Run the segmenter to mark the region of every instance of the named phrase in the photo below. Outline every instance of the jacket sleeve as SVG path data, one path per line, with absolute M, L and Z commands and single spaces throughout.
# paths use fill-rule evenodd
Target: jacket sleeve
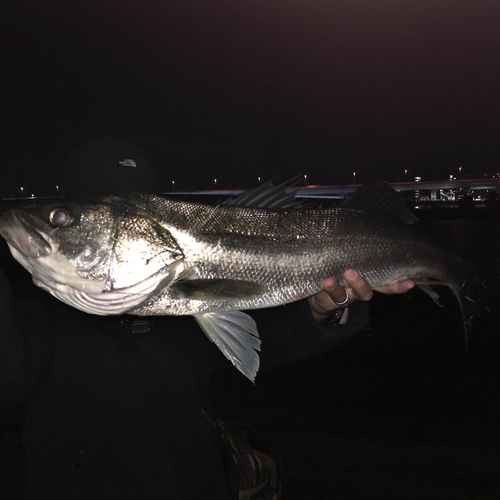
M 307 299 L 281 307 L 259 311 L 255 311 L 252 315 L 256 320 L 262 343 L 260 356 L 261 370 L 273 369 L 299 362 L 311 358 L 317 357 L 334 348 L 363 329 L 368 317 L 368 302 L 357 302 L 350 305 L 347 311 L 347 320 L 344 324 L 338 323 L 329 325 L 318 322 L 314 319 Z
M 52 348 L 51 319 L 49 311 L 44 305 L 43 301 L 36 301 L 36 294 L 32 297 L 24 297 L 19 300 L 15 300 L 7 279 L 2 269 L 0 270 L 0 407 L 6 407 L 25 402 L 33 395 L 49 373 L 52 359 Z

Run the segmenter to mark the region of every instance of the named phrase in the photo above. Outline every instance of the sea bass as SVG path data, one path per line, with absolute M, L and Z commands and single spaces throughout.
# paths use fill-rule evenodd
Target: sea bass
M 344 285 L 343 272 L 348 268 L 355 268 L 373 288 L 409 279 L 425 286 L 436 283 L 448 285 L 459 297 L 463 281 L 462 270 L 456 259 L 440 247 L 431 237 L 408 224 L 414 217 L 387 184 L 379 182 L 362 188 L 341 206 L 321 209 L 270 209 L 267 202 L 257 203 L 252 199 L 227 205 L 214 206 L 172 199 L 158 195 L 134 193 L 35 203 L 11 208 L 0 217 L 0 234 L 7 240 L 13 256 L 32 274 L 34 283 L 64 302 L 87 313 L 100 315 L 129 314 L 142 316 L 155 315 L 193 315 L 207 334 L 241 372 L 253 380 L 258 369 L 258 333 L 252 318 L 239 311 L 283 305 L 321 292 L 325 278 L 332 277 Z

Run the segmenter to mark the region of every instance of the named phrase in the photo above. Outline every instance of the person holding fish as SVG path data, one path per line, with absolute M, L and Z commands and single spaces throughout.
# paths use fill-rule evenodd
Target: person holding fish
M 72 198 L 14 208 L 0 217 L 0 233 L 7 241 L 14 257 L 31 273 L 35 284 L 58 299 L 32 289 L 19 296 L 11 291 L 5 275 L 0 271 L 0 314 L 3 322 L 0 337 L 0 407 L 28 402 L 28 416 L 24 431 L 29 477 L 25 499 L 174 499 L 227 500 L 238 498 L 238 479 L 227 468 L 223 456 L 220 433 L 211 415 L 209 395 L 210 374 L 216 369 L 234 369 L 231 364 L 252 381 L 260 369 L 269 369 L 323 354 L 363 328 L 374 289 L 385 294 L 404 293 L 415 285 L 411 279 L 373 286 L 351 266 L 339 275 L 313 276 L 307 284 L 310 267 L 300 268 L 299 256 L 308 251 L 321 260 L 315 246 L 299 249 L 300 231 L 294 241 L 290 265 L 281 257 L 284 249 L 271 247 L 287 214 L 298 211 L 287 196 L 268 185 L 243 201 L 233 200 L 221 209 L 154 196 L 157 186 L 153 169 L 138 149 L 122 141 L 97 140 L 80 147 L 71 157 L 66 168 Z M 271 221 L 261 221 L 263 233 L 249 239 L 242 234 L 254 231 L 244 224 L 249 209 L 253 219 L 271 216 Z M 261 271 L 258 264 L 268 259 L 278 261 L 273 277 Z M 195 223 L 199 236 L 189 230 Z M 215 263 L 201 262 L 214 257 Z M 181 214 L 179 203 L 186 203 Z

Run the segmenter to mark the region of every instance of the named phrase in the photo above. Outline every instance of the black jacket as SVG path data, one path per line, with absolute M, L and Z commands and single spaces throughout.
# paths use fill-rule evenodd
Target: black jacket
M 163 317 L 151 319 L 151 332 L 140 334 L 131 333 L 130 323 L 134 318 L 102 318 L 81 313 L 38 291 L 33 291 L 34 298 L 13 299 L 5 277 L 0 271 L 0 317 L 3 323 L 0 338 L 0 404 L 2 408 L 28 401 L 28 416 L 23 433 L 30 478 L 25 499 L 118 499 L 179 500 L 184 499 L 223 500 L 231 498 L 222 459 L 220 436 L 209 419 L 208 387 L 212 370 L 228 364 L 214 344 L 209 341 L 191 317 Z M 346 325 L 323 326 L 313 320 L 307 301 L 253 313 L 262 339 L 261 365 L 263 369 L 318 355 L 337 345 L 363 327 L 366 314 L 366 304 L 356 304 L 350 307 L 350 318 Z

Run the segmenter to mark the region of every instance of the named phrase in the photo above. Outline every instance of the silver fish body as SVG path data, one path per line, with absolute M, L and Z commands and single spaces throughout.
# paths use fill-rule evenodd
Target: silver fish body
M 126 195 L 38 203 L 12 208 L 0 218 L 0 234 L 7 240 L 13 255 L 33 276 L 34 283 L 68 304 L 89 313 L 104 315 L 127 313 L 137 315 L 194 315 L 206 333 L 244 374 L 253 380 L 258 368 L 258 333 L 252 319 L 238 311 L 282 305 L 321 292 L 325 278 L 332 277 L 343 283 L 343 272 L 350 267 L 356 269 L 372 287 L 387 285 L 410 278 L 421 284 L 438 283 L 448 285 L 458 296 L 462 283 L 462 271 L 457 261 L 428 236 L 396 218 L 364 209 L 350 207 L 304 210 L 274 210 L 236 206 L 212 206 L 176 200 L 151 194 L 131 193 Z
M 134 203 L 148 208 L 176 242 L 183 256 L 179 282 L 189 285 L 190 280 L 182 280 L 182 274 L 196 280 L 220 280 L 220 287 L 203 295 L 203 286 L 198 295 L 193 290 L 171 284 L 132 312 L 141 315 L 171 314 L 175 315 L 194 314 L 211 311 L 245 310 L 286 304 L 312 295 L 321 291 L 324 278 L 333 277 L 344 284 L 343 273 L 348 266 L 357 269 L 372 287 L 390 284 L 407 279 L 413 279 L 420 283 L 428 283 L 430 279 L 456 287 L 460 286 L 461 270 L 456 261 L 429 236 L 398 220 L 370 212 L 346 208 L 335 208 L 300 211 L 273 211 L 237 207 L 209 206 L 176 201 L 154 196 L 140 195 L 141 201 L 135 198 Z M 229 283 L 242 282 L 241 295 L 224 287 L 225 279 Z M 260 285 L 262 290 L 249 290 L 247 296 L 244 287 L 252 283 Z

